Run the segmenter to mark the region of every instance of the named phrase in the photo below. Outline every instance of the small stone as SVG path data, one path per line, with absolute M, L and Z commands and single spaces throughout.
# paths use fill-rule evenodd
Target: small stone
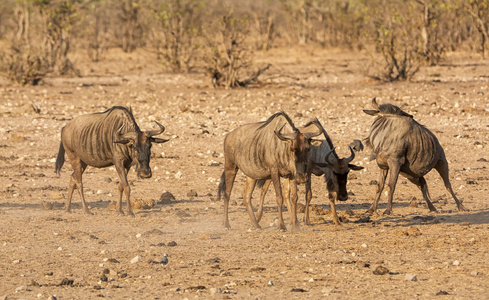
M 273 281 L 270 280 L 268 283 L 268 286 L 273 286 L 274 285 Z
M 17 287 L 15 290 L 16 293 L 20 292 L 25 291 L 27 290 L 27 286 L 22 285 L 22 286 Z
M 193 198 L 198 196 L 198 195 L 196 191 L 192 189 L 193 190 L 190 190 L 187 194 L 188 197 Z
M 130 263 L 131 261 L 131 264 L 137 263 L 141 261 L 141 257 L 138 255 L 132 259 L 131 259 Z
M 405 280 L 409 281 L 413 281 L 413 282 L 417 281 L 417 276 L 412 274 L 407 273 L 406 275 L 405 273 Z
M 384 275 L 389 273 L 389 269 L 386 269 L 388 268 L 382 266 L 378 266 L 373 272 L 374 275 Z
M 142 236 L 139 232 L 137 235 L 136 233 L 136 238 L 140 238 Z
M 369 183 L 369 185 L 377 185 L 378 183 L 378 181 L 376 180 L 371 180 Z
M 57 297 L 53 295 L 51 295 L 46 299 L 49 300 L 57 300 Z
M 169 204 L 174 201 L 175 201 L 175 197 L 174 196 L 171 192 L 167 191 L 166 191 L 162 194 L 161 195 L 158 204 Z
M 364 243 L 360 246 L 363 248 L 367 248 L 368 247 L 367 244 Z
M 178 246 L 176 245 L 178 244 L 174 241 L 170 241 L 167 245 L 167 246 L 172 247 Z
M 453 261 L 452 265 L 457 266 L 458 266 L 462 263 L 458 260 L 454 260 L 456 261 Z
M 418 203 L 416 199 L 414 199 L 410 202 L 409 207 L 413 208 L 417 208 L 418 207 Z
M 113 182 L 111 181 L 113 180 L 109 177 L 105 177 L 104 180 L 104 182 L 109 183 Z
M 477 271 L 471 271 L 470 275 L 475 276 L 476 276 L 480 273 Z
M 438 296 L 439 295 L 449 295 L 449 293 L 447 291 L 441 290 L 435 294 Z

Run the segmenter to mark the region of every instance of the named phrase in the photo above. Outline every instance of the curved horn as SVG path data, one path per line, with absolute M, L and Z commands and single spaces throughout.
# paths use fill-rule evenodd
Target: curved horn
M 285 141 L 292 139 L 288 137 L 283 135 L 282 134 L 281 132 L 284 127 L 285 127 L 286 123 L 284 123 L 280 128 L 280 129 L 274 131 L 274 132 L 279 139 Z
M 311 123 L 313 124 L 317 127 L 318 131 L 314 132 L 305 132 L 304 135 L 307 139 L 318 136 L 322 134 L 324 129 L 322 127 L 317 119 L 317 118 Z
M 372 104 L 374 108 L 378 109 L 379 107 L 377 101 L 376 103 L 376 98 L 375 96 L 372 100 Z
M 161 134 L 162 133 L 165 131 L 165 127 L 161 124 L 159 122 L 155 121 L 155 122 L 159 128 L 160 129 L 154 130 L 150 130 L 146 131 L 146 135 L 150 137 Z
M 329 157 L 330 155 L 334 153 L 335 149 L 334 147 L 333 149 L 332 149 L 325 155 L 325 159 L 326 163 L 330 164 Z
M 348 163 L 352 161 L 355 157 L 355 152 L 352 148 L 352 147 L 349 146 L 349 148 L 351 152 L 350 158 L 349 156 L 347 159 L 347 161 Z

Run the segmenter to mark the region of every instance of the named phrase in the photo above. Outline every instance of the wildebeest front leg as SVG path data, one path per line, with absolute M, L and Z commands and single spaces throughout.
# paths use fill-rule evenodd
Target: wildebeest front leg
M 451 194 L 455 201 L 457 205 L 459 211 L 468 211 L 458 199 L 453 191 L 449 178 L 449 172 L 448 163 L 444 160 L 439 160 L 439 161 L 435 166 L 435 168 L 438 172 L 442 178 L 446 189 Z
M 308 180 L 305 185 L 306 189 L 305 194 L 305 202 L 304 221 L 306 225 L 311 225 L 310 221 L 309 210 L 309 205 L 312 198 L 311 179 L 312 178 L 308 177 Z
M 385 183 L 388 172 L 388 169 L 380 169 L 380 173 L 379 180 L 377 187 L 376 196 L 374 201 L 370 208 L 367 211 L 367 213 L 371 215 L 372 214 L 376 212 L 377 206 L 379 202 L 382 192 L 384 188 Z
M 288 193 L 287 197 L 289 205 L 288 209 L 289 211 L 290 218 L 291 220 L 292 230 L 300 230 L 300 225 L 297 218 L 297 184 L 295 180 L 293 179 L 285 179 L 288 183 Z
M 119 197 L 117 205 L 117 210 L 118 214 L 123 215 L 124 215 L 123 211 L 122 210 L 122 198 L 124 193 L 126 194 L 127 214 L 129 216 L 134 217 L 134 214 L 132 210 L 132 206 L 130 200 L 130 189 L 131 191 L 129 184 L 128 185 L 127 175 L 129 168 L 124 167 L 122 163 L 122 162 L 114 164 L 117 171 L 120 180 L 118 186 L 119 193 Z
M 389 187 L 388 194 L 388 202 L 386 210 L 383 213 L 383 215 L 390 215 L 392 212 L 392 207 L 393 197 L 395 189 L 399 175 L 401 165 L 405 162 L 396 160 L 392 160 L 388 162 L 389 168 L 390 174 L 389 172 L 388 189 Z
M 256 184 L 256 180 L 250 177 L 246 176 L 246 182 L 243 195 L 243 199 L 249 215 L 251 222 L 255 229 L 259 229 L 261 228 L 256 219 L 255 216 L 251 202 L 251 197 Z
M 270 184 L 272 180 L 268 179 L 266 180 L 265 180 L 261 190 L 260 195 L 259 205 L 256 217 L 258 223 L 261 219 L 263 214 L 264 200 Z
M 423 195 L 423 197 L 430 211 L 437 212 L 437 210 L 434 206 L 431 201 L 431 198 L 428 189 L 427 183 L 424 177 L 415 178 L 411 178 L 407 178 L 420 189 Z
M 271 175 L 271 179 L 274 185 L 276 195 L 276 199 L 278 207 L 279 223 L 279 230 L 286 230 L 286 227 L 284 222 L 282 213 L 283 205 L 283 198 L 279 175 L 278 170 L 272 170 Z
M 336 211 L 335 205 L 335 201 L 337 198 L 337 193 L 334 191 L 333 191 L 329 193 L 329 199 L 332 213 L 333 217 L 333 221 L 335 224 L 336 225 L 341 225 L 339 218 Z

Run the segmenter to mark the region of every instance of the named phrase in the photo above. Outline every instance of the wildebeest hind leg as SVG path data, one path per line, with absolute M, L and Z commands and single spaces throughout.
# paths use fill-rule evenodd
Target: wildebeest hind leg
M 66 202 L 65 207 L 66 212 L 71 212 L 71 203 L 74 190 L 74 189 L 76 185 L 76 181 L 73 174 L 70 176 L 70 180 L 68 194 Z
M 259 205 L 256 217 L 258 223 L 259 223 L 261 219 L 263 214 L 264 200 L 270 184 L 272 180 L 268 179 L 266 180 L 265 180 L 261 189 L 260 196 Z
M 304 219 L 304 223 L 307 225 L 311 225 L 309 214 L 309 205 L 312 198 L 311 179 L 309 175 L 308 180 L 305 185 L 306 187 L 305 198 Z
M 79 160 L 78 162 L 74 164 L 72 163 L 74 170 L 73 175 L 75 182 L 77 188 L 79 192 L 81 198 L 82 204 L 83 209 L 86 214 L 92 214 L 89 209 L 86 203 L 84 196 L 83 185 L 82 180 L 82 176 L 87 166 L 83 161 Z
M 249 215 L 251 222 L 255 229 L 259 229 L 261 228 L 256 219 L 255 216 L 251 202 L 251 197 L 256 184 L 256 180 L 250 177 L 246 176 L 246 182 L 243 194 L 243 199 Z
M 379 180 L 377 187 L 375 200 L 374 201 L 370 208 L 367 211 L 367 213 L 371 215 L 372 214 L 376 212 L 377 206 L 379 202 L 382 192 L 383 191 L 387 175 L 388 175 L 388 169 L 380 169 L 380 173 Z
M 449 172 L 448 163 L 444 160 L 439 160 L 439 161 L 435 166 L 435 168 L 438 172 L 442 178 L 446 189 L 451 194 L 455 201 L 457 205 L 459 211 L 468 211 L 458 199 L 453 191 L 449 178 Z
M 389 188 L 388 193 L 388 202 L 386 210 L 383 213 L 383 215 L 390 215 L 392 212 L 392 205 L 395 189 L 399 175 L 400 171 L 400 168 L 403 162 L 400 162 L 396 160 L 393 160 L 388 162 L 389 166 L 389 170 L 388 187 Z
M 224 195 L 224 225 L 226 229 L 230 229 L 229 217 L 228 216 L 229 202 L 231 193 L 238 168 L 236 166 L 228 167 L 225 166 L 224 175 L 225 188 Z
M 428 189 L 427 183 L 424 177 L 416 178 L 411 178 L 407 178 L 420 189 L 423 195 L 423 197 L 430 211 L 435 212 L 437 212 L 437 210 L 434 206 L 431 201 L 431 198 Z

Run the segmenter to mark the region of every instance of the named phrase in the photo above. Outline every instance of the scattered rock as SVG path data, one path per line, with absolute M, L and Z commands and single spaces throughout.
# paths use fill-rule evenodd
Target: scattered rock
M 300 288 L 294 288 L 290 290 L 292 291 L 290 292 L 299 292 L 304 293 L 302 292 L 307 292 L 307 290 Z
M 135 199 L 131 201 L 131 207 L 134 209 L 140 209 L 138 210 L 145 209 L 150 209 L 154 207 L 155 205 L 156 204 L 154 199 Z
M 51 295 L 46 299 L 49 300 L 57 300 L 57 297 L 53 295 Z
M 15 289 L 15 293 L 21 292 L 23 291 L 27 291 L 27 286 L 21 285 L 23 286 L 20 286 Z
M 113 182 L 111 181 L 113 180 L 109 177 L 105 177 L 104 180 L 104 182 L 109 183 Z
M 452 265 L 457 266 L 458 266 L 462 263 L 458 260 L 454 260 L 456 261 L 453 261 Z
M 106 261 L 112 263 L 118 263 L 120 262 L 116 259 L 114 258 L 110 258 Z
M 52 210 L 53 208 L 53 204 L 50 202 L 46 201 L 42 201 L 41 204 L 42 209 L 47 210 Z
M 413 281 L 413 282 L 417 281 L 417 276 L 412 274 L 407 273 L 406 275 L 405 273 L 405 280 L 409 281 Z
M 187 197 L 189 197 L 191 199 L 198 196 L 198 193 L 194 190 L 193 189 L 191 190 L 187 193 Z
M 449 295 L 449 293 L 447 291 L 441 290 L 435 294 L 437 295 L 435 296 L 444 295 Z
M 409 207 L 413 208 L 417 208 L 418 207 L 418 203 L 416 199 L 415 199 L 411 200 L 411 201 L 409 205 Z
M 273 286 L 274 285 L 273 281 L 270 280 L 268 283 L 268 286 Z
M 477 271 L 472 271 L 471 270 L 470 275 L 475 276 L 476 276 L 480 273 Z
M 175 197 L 174 196 L 171 192 L 167 191 L 166 191 L 162 194 L 161 195 L 158 204 L 166 205 L 167 204 L 171 204 L 171 202 L 175 201 Z
M 141 257 L 138 255 L 132 259 L 131 259 L 130 263 L 131 261 L 131 264 L 137 263 L 141 261 Z
M 371 216 L 364 216 L 366 217 L 362 217 L 355 221 L 353 222 L 356 223 L 367 223 L 371 222 L 370 217 Z
M 347 217 L 343 216 L 340 216 L 338 217 L 341 223 L 349 223 L 350 221 Z
M 74 282 L 74 280 L 72 279 L 64 278 L 60 283 L 58 286 L 73 286 Z
M 388 268 L 382 266 L 378 266 L 373 272 L 374 275 L 384 275 L 389 273 L 389 269 L 386 269 Z
M 145 235 L 163 235 L 164 233 L 160 230 L 156 228 L 155 228 L 151 230 L 150 230 L 145 233 Z
M 187 288 L 187 290 L 202 290 L 206 289 L 206 287 L 202 285 L 197 285 L 199 286 L 192 286 Z
M 178 246 L 176 245 L 178 244 L 174 241 L 170 241 L 167 245 L 167 246 L 172 247 Z
M 371 180 L 369 183 L 369 185 L 378 185 L 378 181 L 376 180 Z
M 266 268 L 262 267 L 253 267 L 255 268 L 251 268 L 250 271 L 253 272 L 261 272 L 266 270 Z
M 354 216 L 356 214 L 352 211 L 354 210 L 348 209 L 345 211 L 346 214 L 350 216 Z

